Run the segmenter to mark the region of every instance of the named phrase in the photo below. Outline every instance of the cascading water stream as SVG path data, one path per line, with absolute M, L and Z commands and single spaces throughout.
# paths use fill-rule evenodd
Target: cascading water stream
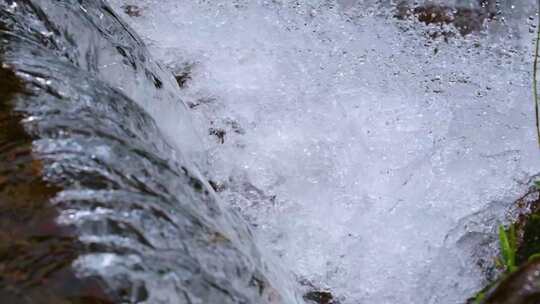
M 425 3 L 343 0 L 227 0 L 110 0 L 37 0 L 0 0 L 0 215 L 0 301 L 4 303 L 269 303 L 302 303 L 318 297 L 322 304 L 330 293 L 313 292 L 327 289 L 338 303 L 461 303 L 482 287 L 490 272 L 496 245 L 495 229 L 513 201 L 525 192 L 540 169 L 530 90 L 535 1 L 440 1 Z
M 192 128 L 187 108 L 176 94 L 174 78 L 152 59 L 141 40 L 118 16 L 105 1 L 2 0 L 0 4 L 0 72 L 2 83 L 0 87 L 0 211 L 2 230 L 0 237 L 0 303 L 152 303 L 295 303 L 298 299 L 287 277 L 265 259 L 253 242 L 250 229 L 240 217 L 223 205 L 198 170 L 202 166 L 200 144 Z

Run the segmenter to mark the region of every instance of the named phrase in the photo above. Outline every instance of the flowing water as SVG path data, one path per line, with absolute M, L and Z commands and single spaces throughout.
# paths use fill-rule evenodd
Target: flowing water
M 224 206 L 199 172 L 201 148 L 193 129 L 186 106 L 175 94 L 177 89 L 174 78 L 152 59 L 141 41 L 104 1 L 0 1 L 1 107 L 2 129 L 0 145 L 0 200 L 2 223 L 0 254 L 1 303 L 295 303 L 296 297 L 285 276 L 275 277 L 277 271 L 268 265 L 252 241 L 251 232 L 243 220 Z
M 481 287 L 492 269 L 496 248 L 494 229 L 516 197 L 526 192 L 532 176 L 538 172 L 540 163 L 535 134 L 531 87 L 533 50 L 536 19 L 534 1 L 484 1 L 485 7 L 477 1 L 441 1 L 431 2 L 462 15 L 453 24 L 440 22 L 428 11 L 423 18 L 397 14 L 405 5 L 390 1 L 273 1 L 113 0 L 114 6 L 144 38 L 152 54 L 176 74 L 182 88 L 179 94 L 189 106 L 209 159 L 207 175 L 223 199 L 239 209 L 253 227 L 261 247 L 275 254 L 303 285 L 329 289 L 342 303 L 461 303 Z
M 534 1 L 484 1 L 438 1 L 420 5 L 426 13 L 407 2 L 366 0 L 110 0 L 0 0 L 0 220 L 0 257 L 0 302 L 48 303 L 303 303 L 302 293 L 327 289 L 340 304 L 463 303 L 493 275 L 493 257 L 496 253 L 496 227 L 517 197 L 526 192 L 540 168 L 534 125 L 531 82 L 536 18 Z M 439 10 L 450 10 L 457 17 L 450 22 L 428 7 L 434 3 Z

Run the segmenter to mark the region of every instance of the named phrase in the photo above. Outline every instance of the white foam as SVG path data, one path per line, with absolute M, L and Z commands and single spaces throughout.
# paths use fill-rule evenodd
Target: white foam
M 277 254 L 283 264 L 299 277 L 328 288 L 345 303 L 452 303 L 464 300 L 483 284 L 483 275 L 468 256 L 472 253 L 458 246 L 457 240 L 467 232 L 456 228 L 468 215 L 487 209 L 494 200 L 507 206 L 525 187 L 521 182 L 540 170 L 539 153 L 535 137 L 531 90 L 531 48 L 534 34 L 529 32 L 525 17 L 508 20 L 509 28 L 492 25 L 489 33 L 469 37 L 431 40 L 423 34 L 429 27 L 392 18 L 390 12 L 359 1 L 270 1 L 114 0 L 117 7 L 129 2 L 142 8 L 142 16 L 128 19 L 145 38 L 155 56 L 173 68 L 192 63 L 191 79 L 179 95 L 194 105 L 193 114 L 210 156 L 211 178 L 228 185 L 222 196 L 240 209 L 256 226 L 255 230 L 263 247 Z M 209 132 L 209 128 L 226 130 L 224 143 Z M 458 237 L 445 239 L 452 230 Z

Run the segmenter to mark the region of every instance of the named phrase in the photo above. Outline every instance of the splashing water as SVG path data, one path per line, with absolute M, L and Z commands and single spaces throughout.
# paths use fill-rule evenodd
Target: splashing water
M 531 99 L 531 67 L 534 32 L 533 1 L 501 4 L 499 21 L 484 20 L 484 30 L 461 37 L 451 25 L 426 25 L 410 18 L 396 20 L 394 6 L 374 1 L 251 1 L 113 0 L 117 10 L 132 14 L 124 15 L 147 42 L 152 53 L 176 73 L 182 87 L 179 96 L 189 104 L 210 159 L 207 174 L 227 201 L 238 208 L 253 225 L 262 247 L 271 251 L 302 281 L 331 290 L 344 303 L 451 303 L 463 301 L 482 285 L 485 276 L 474 262 L 480 240 L 473 235 L 470 221 L 485 222 L 501 217 L 505 209 L 527 186 L 528 179 L 540 170 Z

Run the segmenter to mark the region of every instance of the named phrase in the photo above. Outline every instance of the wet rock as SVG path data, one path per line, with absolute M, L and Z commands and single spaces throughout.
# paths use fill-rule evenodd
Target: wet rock
M 32 303 L 55 304 L 80 303 L 109 304 L 114 303 L 113 298 L 106 294 L 103 282 L 97 278 L 79 278 L 71 268 L 71 264 L 83 250 L 83 245 L 79 243 L 73 229 L 59 225 L 56 221 L 58 214 L 51 201 L 61 189 L 45 181 L 43 170 L 43 162 L 35 157 L 32 148 L 35 138 L 26 132 L 21 121 L 27 116 L 15 110 L 24 100 L 24 96 L 31 94 L 11 70 L 0 60 L 0 283 L 0 303 Z M 5 29 L 0 21 L 0 32 Z M 3 51 L 0 46 L 0 59 Z
M 486 299 L 480 303 L 487 304 L 535 304 L 540 303 L 540 259 L 534 259 L 524 265 L 518 270 L 504 279 L 491 291 L 487 293 Z
M 208 180 L 209 184 L 210 184 L 214 191 L 218 193 L 224 191 L 226 189 L 226 185 L 223 183 L 211 180 Z
M 210 128 L 209 131 L 209 135 L 212 135 L 216 137 L 219 143 L 224 144 L 225 140 L 226 131 L 224 129 L 218 128 Z
M 340 301 L 333 295 L 331 291 L 325 288 L 322 288 L 308 279 L 302 278 L 304 279 L 300 279 L 299 283 L 307 289 L 303 296 L 304 300 L 308 303 L 313 304 L 340 304 Z
M 332 294 L 328 291 L 310 291 L 304 295 L 304 299 L 312 303 L 321 304 L 339 304 L 336 300 L 335 302 Z
M 175 78 L 177 82 L 179 87 L 181 88 L 185 88 L 186 84 L 191 78 L 189 73 L 181 73 L 175 75 Z
M 192 64 L 185 64 L 179 68 L 174 72 L 174 76 L 177 82 L 178 86 L 182 89 L 186 87 L 189 82 L 192 78 L 192 70 L 194 65 Z
M 197 99 L 196 101 L 192 102 L 188 102 L 188 105 L 190 109 L 195 109 L 200 106 L 203 105 L 208 105 L 212 104 L 216 102 L 216 99 L 214 98 L 208 97 L 210 98 L 205 98 Z
M 516 261 L 516 265 L 520 267 L 512 273 L 503 273 L 480 293 L 485 298 L 469 299 L 467 303 L 500 304 L 533 304 L 540 303 L 540 260 L 537 256 L 540 252 L 540 194 L 536 187 L 532 186 L 526 194 L 515 202 L 510 214 L 517 219 L 513 223 L 516 232 L 517 248 L 515 248 Z
M 453 35 L 451 32 L 443 29 L 443 26 L 448 25 L 454 26 L 462 36 L 483 30 L 486 21 L 492 20 L 496 17 L 495 8 L 495 1 L 491 0 L 478 0 L 476 6 L 465 7 L 459 6 L 454 7 L 431 2 L 427 2 L 422 5 L 415 6 L 406 1 L 399 2 L 396 8 L 395 17 L 402 20 L 413 18 L 427 25 L 435 25 L 441 27 L 441 32 L 432 34 L 436 39 L 436 36 L 443 36 L 447 38 Z
M 539 191 L 533 188 L 524 196 L 517 201 L 515 205 L 516 205 L 518 216 L 515 224 L 518 238 L 518 245 L 516 257 L 516 261 L 518 265 L 527 262 L 532 255 L 540 253 L 540 195 Z
M 125 5 L 121 7 L 124 11 L 124 13 L 131 17 L 140 17 L 142 16 L 142 12 L 141 8 L 135 5 Z

